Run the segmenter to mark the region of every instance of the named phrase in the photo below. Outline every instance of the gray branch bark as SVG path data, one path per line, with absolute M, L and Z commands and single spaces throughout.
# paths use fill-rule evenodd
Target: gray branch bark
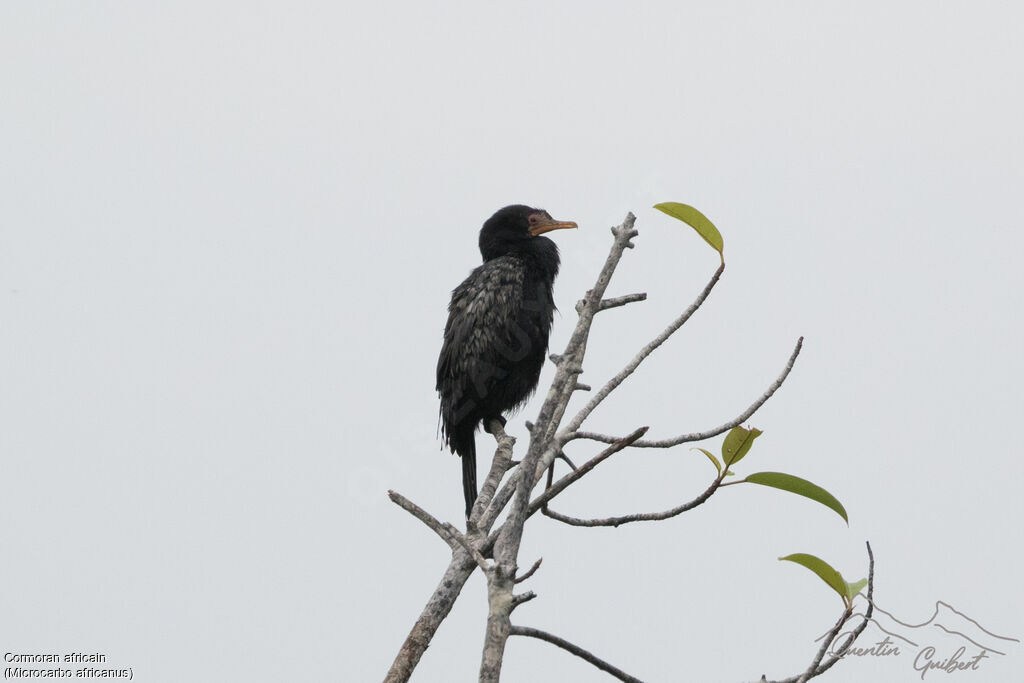
M 866 542 L 869 564 L 867 595 L 868 607 L 861 622 L 850 634 L 841 646 L 836 650 L 823 663 L 822 660 L 832 642 L 835 640 L 843 625 L 850 618 L 850 609 L 846 610 L 838 623 L 825 637 L 822 645 L 808 669 L 798 675 L 772 682 L 773 683 L 803 683 L 826 672 L 830 668 L 843 658 L 849 649 L 864 630 L 871 619 L 873 612 L 874 558 L 870 543 Z
M 686 443 L 702 441 L 726 432 L 748 420 L 762 405 L 767 402 L 782 385 L 790 373 L 802 349 L 803 337 L 800 337 L 782 372 L 763 394 L 759 397 L 745 410 L 733 419 L 715 428 L 700 432 L 690 433 L 667 439 L 659 440 L 638 440 L 632 443 L 630 447 L 641 448 L 669 448 Z M 621 437 L 610 436 L 593 432 L 575 431 L 568 436 L 567 440 L 580 439 L 587 439 L 611 444 L 620 441 Z
M 545 509 L 541 512 L 546 516 L 572 526 L 585 527 L 614 527 L 633 522 L 666 520 L 693 509 L 704 503 L 721 487 L 723 478 L 726 470 L 723 470 L 710 486 L 694 500 L 662 512 L 639 513 L 607 518 L 591 519 L 582 519 L 561 514 L 549 509 Z
M 480 672 L 480 682 L 492 683 L 499 680 L 504 650 L 511 626 L 509 617 L 513 606 L 512 594 L 517 566 L 517 557 L 533 490 L 559 450 L 552 446 L 553 438 L 576 385 L 576 377 L 581 371 L 590 331 L 595 315 L 600 311 L 602 299 L 623 252 L 637 233 L 633 228 L 635 218 L 630 212 L 622 225 L 612 229 L 615 240 L 595 285 L 584 298 L 576 327 L 565 350 L 561 355 L 555 377 L 531 434 L 530 446 L 518 469 L 514 495 L 509 513 L 497 536 L 494 546 L 495 567 L 488 577 L 488 594 L 489 612 Z
M 696 311 L 703 303 L 719 280 L 725 267 L 724 260 L 705 288 L 690 307 L 674 320 L 669 325 L 665 330 L 649 343 L 615 376 L 608 381 L 574 417 L 568 425 L 568 431 L 576 431 L 583 422 L 603 400 L 634 372 L 641 363 L 680 328 Z M 597 310 L 600 310 L 600 301 L 597 301 Z
M 469 577 L 477 566 L 473 558 L 462 548 L 454 552 L 450 563 L 443 575 L 440 582 L 404 641 L 385 679 L 385 683 L 404 683 L 408 681 L 444 619 L 448 616 L 455 601 Z
M 551 643 L 585 660 L 599 669 L 608 673 L 619 680 L 629 683 L 643 683 L 638 679 L 628 674 L 584 649 L 566 640 L 552 634 L 533 628 L 517 626 L 511 626 L 511 635 L 531 637 Z

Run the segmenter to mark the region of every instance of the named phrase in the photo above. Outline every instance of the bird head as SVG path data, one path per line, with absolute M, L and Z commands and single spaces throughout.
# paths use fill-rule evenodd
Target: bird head
M 511 205 L 500 209 L 484 223 L 479 236 L 479 247 L 485 261 L 516 251 L 522 251 L 541 246 L 541 239 L 547 248 L 553 248 L 554 244 L 546 238 L 539 237 L 544 233 L 554 230 L 579 227 L 575 222 L 554 220 L 547 211 L 523 205 Z

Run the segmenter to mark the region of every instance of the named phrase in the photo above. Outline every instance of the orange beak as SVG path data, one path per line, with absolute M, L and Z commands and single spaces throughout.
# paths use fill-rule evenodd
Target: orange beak
M 569 221 L 555 221 L 549 217 L 543 216 L 540 221 L 529 229 L 530 236 L 537 236 L 554 230 L 565 229 L 575 229 L 579 227 L 575 222 Z

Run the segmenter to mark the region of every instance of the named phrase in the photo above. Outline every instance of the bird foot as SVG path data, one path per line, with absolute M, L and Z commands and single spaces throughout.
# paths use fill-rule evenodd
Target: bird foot
M 498 420 L 498 422 L 502 423 L 502 429 L 505 429 L 505 425 L 507 421 L 502 416 L 498 415 L 493 415 L 483 421 L 483 430 L 489 434 L 495 433 L 490 430 L 490 421 L 494 420 Z

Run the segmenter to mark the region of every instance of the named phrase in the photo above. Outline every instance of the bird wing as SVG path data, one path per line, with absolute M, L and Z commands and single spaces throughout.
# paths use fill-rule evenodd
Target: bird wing
M 504 338 L 515 329 L 522 305 L 524 273 L 521 265 L 514 257 L 502 257 L 488 261 L 478 267 L 453 291 L 444 336 L 444 341 L 437 365 L 437 389 L 442 395 L 442 414 L 445 405 L 454 406 L 459 404 L 466 393 L 472 389 L 472 382 L 487 382 L 480 372 L 505 365 L 497 354 L 508 348 L 514 348 L 518 340 Z
M 523 269 L 513 257 L 503 257 L 489 261 L 478 267 L 452 292 L 442 351 L 438 366 L 438 390 L 443 377 L 466 372 L 468 362 L 493 360 L 486 357 L 498 345 L 507 345 L 510 340 L 498 338 L 511 322 L 518 319 L 523 299 Z

